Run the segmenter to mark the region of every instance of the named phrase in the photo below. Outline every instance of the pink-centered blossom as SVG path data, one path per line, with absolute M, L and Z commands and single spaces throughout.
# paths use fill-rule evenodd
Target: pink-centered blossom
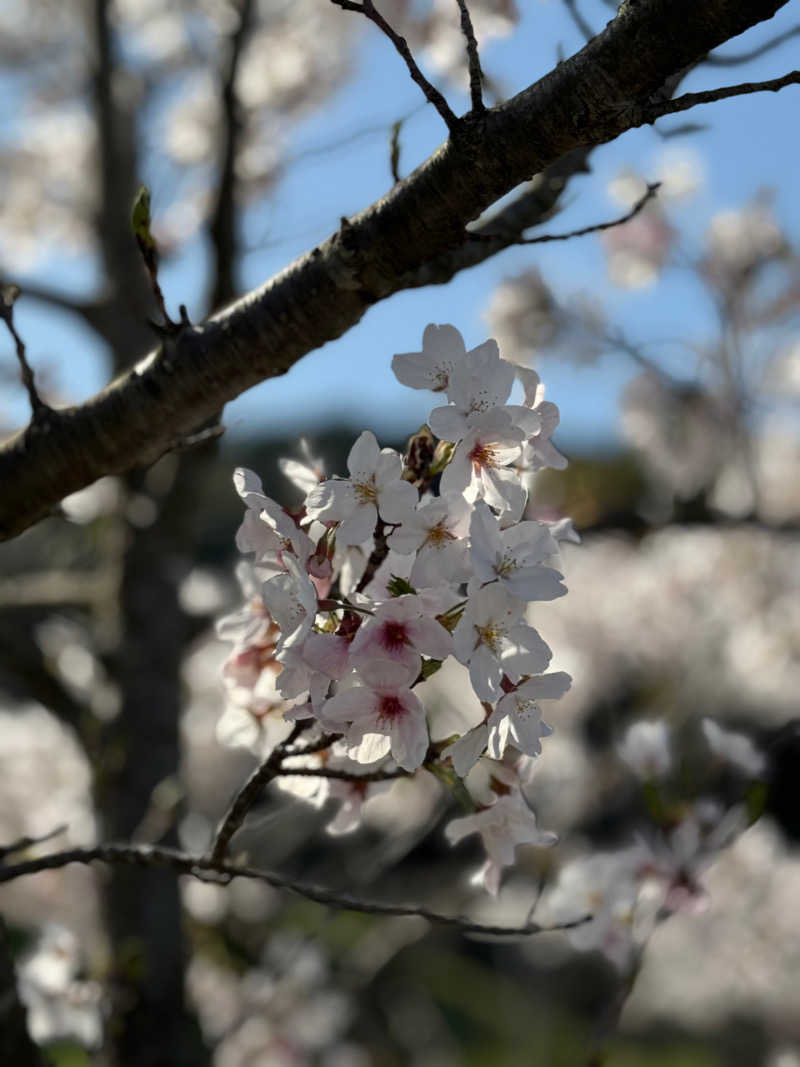
M 399 766 L 408 771 L 416 770 L 424 761 L 429 741 L 425 710 L 417 697 L 408 686 L 389 684 L 368 684 L 343 690 L 326 702 L 320 716 L 324 723 L 345 728 L 345 738 L 349 747 L 349 753 L 358 763 L 372 763 L 390 754 Z
M 422 655 L 443 661 L 453 651 L 451 634 L 434 618 L 427 614 L 425 600 L 416 596 L 401 596 L 378 606 L 373 617 L 363 622 L 351 644 L 350 661 L 368 683 L 391 684 L 393 680 L 410 685 L 420 672 Z

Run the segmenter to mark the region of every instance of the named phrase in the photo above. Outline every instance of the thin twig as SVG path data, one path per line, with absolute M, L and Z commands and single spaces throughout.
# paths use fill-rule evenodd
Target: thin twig
M 412 79 L 418 85 L 428 101 L 433 105 L 442 118 L 451 134 L 458 129 L 459 121 L 442 94 L 429 82 L 416 63 L 404 37 L 398 34 L 377 10 L 371 0 L 330 0 L 343 10 L 361 13 L 381 29 L 384 34 L 391 40 L 400 56 L 404 59 Z
M 460 11 L 461 30 L 466 40 L 472 113 L 479 113 L 486 110 L 482 95 L 482 88 L 483 76 L 480 61 L 477 41 L 468 8 L 465 0 L 456 0 Z
M 395 904 L 357 899 L 319 886 L 297 882 L 267 870 L 191 854 L 161 846 L 149 845 L 108 844 L 92 847 L 76 848 L 36 858 L 11 866 L 0 867 L 0 884 L 46 870 L 60 869 L 72 863 L 88 864 L 97 861 L 113 864 L 126 864 L 141 867 L 166 867 L 178 873 L 200 878 L 204 875 L 215 874 L 224 877 L 226 883 L 236 876 L 261 881 L 323 905 L 368 914 L 417 917 L 439 925 L 449 926 L 464 934 L 480 934 L 488 936 L 525 936 L 539 933 L 572 929 L 590 920 L 590 915 L 582 916 L 573 921 L 546 927 L 532 921 L 517 927 L 483 924 L 458 916 L 442 914 L 415 904 Z
M 591 40 L 595 36 L 595 32 L 591 26 L 581 13 L 577 6 L 576 0 L 563 0 L 564 5 L 574 22 L 579 31 L 587 42 Z
M 553 242 L 564 241 L 613 228 L 624 224 L 634 218 L 655 195 L 661 183 L 648 184 L 646 191 L 625 215 L 617 219 L 603 223 L 596 224 L 561 234 L 547 234 L 529 238 L 521 237 L 508 241 L 505 235 L 499 233 L 494 234 L 483 231 L 479 233 L 469 232 L 470 238 L 481 241 L 502 240 L 509 246 L 514 245 L 529 245 Z
M 22 382 L 28 393 L 34 421 L 53 411 L 39 396 L 35 384 L 33 371 L 27 361 L 25 345 L 16 329 L 13 320 L 13 309 L 15 301 L 20 294 L 20 290 L 18 286 L 11 284 L 5 284 L 0 289 L 0 317 L 5 323 L 15 343 L 17 356 L 20 364 Z
M 663 101 L 649 106 L 644 106 L 641 110 L 641 118 L 638 124 L 645 124 L 665 115 L 686 111 L 696 106 L 742 95 L 765 91 L 775 92 L 791 84 L 800 84 L 800 71 L 794 70 L 778 78 L 757 82 L 749 82 L 702 92 L 685 94 L 672 100 Z
M 401 147 L 400 142 L 400 134 L 403 124 L 403 119 L 399 119 L 392 124 L 390 138 L 390 169 L 393 181 L 397 184 L 401 179 L 399 170 L 400 154 Z
M 35 836 L 23 836 L 9 844 L 0 846 L 0 860 L 4 859 L 7 855 L 22 851 L 34 845 L 40 844 L 64 833 L 67 829 L 67 824 L 62 824 L 57 826 L 53 829 L 41 835 Z
M 218 864 L 223 861 L 230 841 L 242 825 L 249 811 L 257 801 L 265 786 L 277 776 L 284 756 L 308 725 L 307 720 L 296 723 L 286 741 L 275 748 L 270 755 L 250 776 L 237 793 L 219 825 L 208 858 L 210 865 Z
M 276 777 L 296 776 L 313 777 L 341 780 L 354 784 L 388 781 L 409 777 L 411 773 L 401 769 L 390 771 L 376 771 L 363 774 L 353 773 L 339 768 L 317 767 L 306 767 L 294 768 L 283 764 Z
M 703 61 L 703 65 L 724 66 L 737 66 L 761 57 L 796 36 L 800 35 L 800 24 L 777 35 L 761 45 L 747 52 L 730 55 L 719 55 L 712 52 Z
M 314 754 L 329 748 L 335 741 L 339 740 L 342 735 L 338 734 L 324 734 L 316 740 L 303 745 L 290 745 L 288 741 L 285 743 L 284 758 L 290 758 Z

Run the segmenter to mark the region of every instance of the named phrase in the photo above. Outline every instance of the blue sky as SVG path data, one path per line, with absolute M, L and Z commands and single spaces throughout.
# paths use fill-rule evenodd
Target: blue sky
M 399 294 L 371 309 L 358 326 L 342 338 L 307 356 L 284 377 L 264 383 L 227 407 L 225 419 L 230 437 L 276 430 L 310 434 L 324 421 L 350 421 L 388 439 L 411 432 L 426 416 L 435 398 L 400 387 L 389 370 L 392 353 L 418 349 L 426 322 L 453 322 L 471 347 L 489 335 L 484 316 L 493 288 L 502 278 L 530 265 L 539 269 L 560 298 L 582 289 L 600 301 L 628 335 L 644 341 L 703 335 L 712 314 L 700 292 L 675 270 L 651 290 L 622 291 L 608 281 L 600 240 L 588 236 L 565 244 L 512 249 L 443 286 Z M 275 194 L 248 215 L 247 232 L 266 236 L 266 241 L 247 256 L 242 270 L 246 287 L 256 286 L 335 229 L 340 216 L 355 214 L 389 188 L 388 129 L 397 116 L 414 112 L 402 131 L 401 169 L 406 174 L 444 139 L 442 122 L 430 107 L 419 108 L 420 95 L 393 51 L 372 26 L 365 26 L 352 81 L 297 131 L 291 151 L 299 157 Z M 689 249 L 698 249 L 712 214 L 741 205 L 766 186 L 776 189 L 776 215 L 790 236 L 800 231 L 800 207 L 794 190 L 800 162 L 800 138 L 796 137 L 799 89 L 791 86 L 779 94 L 759 94 L 695 109 L 690 119 L 709 125 L 702 133 L 669 141 L 700 156 L 706 184 L 694 198 L 670 212 Z M 616 444 L 618 396 L 632 368 L 620 357 L 609 357 L 587 368 L 550 358 L 538 367 L 563 416 L 559 439 L 566 449 Z M 516 34 L 485 49 L 484 65 L 510 92 L 520 89 L 551 68 L 559 52 L 570 55 L 582 42 L 558 0 L 523 3 L 524 19 Z M 108 371 L 91 334 L 71 319 L 21 300 L 17 317 L 35 366 L 37 355 L 54 362 L 63 391 L 76 402 L 103 386 Z M 570 184 L 565 210 L 544 229 L 557 232 L 615 217 L 622 209 L 607 195 L 608 182 L 625 166 L 652 178 L 666 143 L 650 128 L 634 131 L 592 153 L 592 172 Z M 789 42 L 761 59 L 739 67 L 706 67 L 691 73 L 683 91 L 776 76 L 796 66 L 796 42 Z M 204 250 L 198 241 L 161 273 L 169 304 L 196 304 L 203 291 Z M 50 262 L 38 277 L 77 293 L 91 283 L 90 264 L 73 259 Z M 730 54 L 750 48 L 794 24 L 797 2 L 721 50 Z M 13 387 L 2 406 L 20 420 L 25 419 L 25 397 Z M 586 1 L 582 10 L 598 29 L 609 19 L 609 7 Z M 466 107 L 465 98 L 451 88 L 447 93 L 455 111 Z M 347 135 L 376 126 L 380 131 L 350 140 Z M 662 123 L 665 130 L 688 117 L 680 116 Z M 323 146 L 333 146 L 323 153 L 303 154 Z M 683 372 L 679 358 L 671 369 Z

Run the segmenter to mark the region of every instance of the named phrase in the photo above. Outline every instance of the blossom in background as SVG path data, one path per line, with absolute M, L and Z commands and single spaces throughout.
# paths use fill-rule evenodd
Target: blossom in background
M 513 789 L 506 794 L 498 796 L 492 804 L 475 814 L 455 819 L 448 824 L 445 832 L 449 843 L 455 844 L 472 833 L 479 833 L 489 858 L 473 878 L 493 894 L 498 894 L 503 869 L 513 864 L 517 845 L 530 844 L 548 848 L 556 843 L 557 835 L 549 831 L 543 831 L 538 828 L 535 815 L 518 789 Z
M 702 719 L 701 724 L 704 736 L 713 754 L 746 776 L 756 779 L 764 773 L 766 765 L 765 755 L 758 750 L 749 737 L 741 733 L 725 729 L 708 717 Z
M 657 721 L 641 721 L 633 723 L 628 729 L 622 741 L 617 748 L 618 755 L 638 777 L 644 780 L 662 778 L 669 774 L 672 768 L 672 759 L 668 726 L 663 720 Z

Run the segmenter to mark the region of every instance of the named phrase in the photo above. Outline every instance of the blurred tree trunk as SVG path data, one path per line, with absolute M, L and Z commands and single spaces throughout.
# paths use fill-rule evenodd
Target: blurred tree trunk
M 133 471 L 127 478 L 116 550 L 121 552 L 116 648 L 109 650 L 108 662 L 120 691 L 120 711 L 102 736 L 96 771 L 96 804 L 105 840 L 151 839 L 174 843 L 178 805 L 163 809 L 165 788 L 176 781 L 180 758 L 181 667 L 185 619 L 177 598 L 186 547 L 184 521 L 168 499 L 153 522 L 133 514 L 131 506 L 143 489 L 143 475 Z M 106 925 L 111 944 L 112 1014 L 108 1029 L 110 1059 L 118 1067 L 197 1067 L 208 1060 L 196 1022 L 186 1007 L 184 985 L 186 952 L 178 881 L 171 872 L 113 868 L 101 876 Z M 119 92 L 113 42 L 108 16 L 108 0 L 92 0 L 96 54 L 93 88 L 101 158 L 101 183 L 98 226 L 107 296 L 103 335 L 113 353 L 114 373 L 126 369 L 153 341 L 146 319 L 153 314 L 153 299 L 131 230 L 130 209 L 140 179 L 134 102 Z

